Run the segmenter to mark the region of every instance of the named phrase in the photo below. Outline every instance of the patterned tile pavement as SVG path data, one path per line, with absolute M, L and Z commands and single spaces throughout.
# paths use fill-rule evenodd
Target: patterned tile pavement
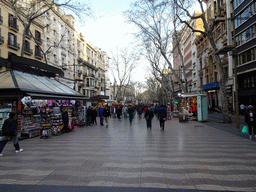
M 256 142 L 223 130 L 233 125 L 218 124 L 216 128 L 212 127 L 212 122 L 204 123 L 195 122 L 181 123 L 176 119 L 166 122 L 165 132 L 160 132 L 158 120 L 154 117 L 152 130 L 147 129 L 145 120 L 136 117 L 132 126 L 128 124 L 128 119 L 116 120 L 111 119 L 109 129 L 99 125 L 90 127 L 79 127 L 72 132 L 47 139 L 33 138 L 20 141 L 21 146 L 25 151 L 16 155 L 12 143 L 8 143 L 3 152 L 4 156 L 0 158 L 0 191 L 8 191 L 20 189 L 24 191 L 24 187 L 29 186 L 30 190 L 43 191 L 65 191 L 63 187 L 71 187 L 88 191 L 181 191 L 185 190 L 194 191 L 204 190 L 219 191 L 256 191 Z

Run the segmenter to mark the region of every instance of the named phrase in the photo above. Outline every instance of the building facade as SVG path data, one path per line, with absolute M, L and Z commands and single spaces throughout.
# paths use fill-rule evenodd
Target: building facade
M 234 60 L 234 65 L 237 64 L 238 93 L 238 100 L 240 104 L 248 105 L 252 105 L 256 106 L 256 2 L 252 0 L 235 0 L 231 2 L 232 8 L 231 19 L 233 23 L 232 37 L 235 38 L 235 42 L 236 50 L 235 54 L 233 54 Z
M 7 1 L 1 1 L 0 4 L 0 57 L 7 59 L 10 55 L 15 54 L 13 55 L 21 56 L 21 51 L 23 35 L 23 30 L 24 28 L 21 22 L 17 18 L 14 11 L 10 7 Z M 33 22 L 30 28 L 30 32 L 25 35 L 24 54 L 23 56 L 27 58 L 39 61 L 44 62 L 44 59 L 39 47 L 38 44 L 41 45 L 42 43 L 42 39 L 44 38 L 43 27 L 37 20 Z M 1 67 L 0 71 L 4 71 L 6 69 L 3 67 Z
M 199 67 L 199 85 L 198 92 L 206 93 L 208 97 L 208 101 L 209 105 L 213 108 L 222 108 L 222 97 L 221 93 L 219 89 L 219 82 L 220 76 L 215 59 L 214 52 L 210 44 L 208 37 L 202 34 L 195 39 L 195 43 L 197 47 L 197 55 Z M 215 42 L 218 50 L 222 49 L 228 44 L 227 25 L 227 14 L 226 1 L 222 1 L 206 0 L 207 12 L 207 19 L 209 26 L 214 25 L 213 33 Z M 227 79 L 226 86 L 227 97 L 229 98 L 229 103 L 230 107 L 234 107 L 234 77 L 232 71 L 232 66 L 229 60 L 230 58 L 227 53 L 221 53 L 220 56 L 221 62 L 224 67 L 225 75 Z
M 108 57 L 106 53 L 100 49 L 86 42 L 84 36 L 76 31 L 75 26 L 76 20 L 74 16 L 65 13 L 60 7 L 56 6 L 41 16 L 37 18 L 30 28 L 30 33 L 26 35 L 24 51 L 24 57 L 40 61 L 48 65 L 54 66 L 62 70 L 64 73 L 64 77 L 57 76 L 56 79 L 62 83 L 67 85 L 71 88 L 89 97 L 93 97 L 97 95 L 106 95 L 108 89 L 107 88 L 109 78 L 106 78 L 106 74 L 108 67 Z M 1 1 L 0 6 L 0 56 L 7 59 L 10 54 L 21 56 L 21 51 L 23 28 L 22 23 L 16 18 L 14 13 L 6 1 Z M 32 34 L 35 40 L 34 41 L 31 35 Z M 2 66 L 1 70 L 5 70 Z

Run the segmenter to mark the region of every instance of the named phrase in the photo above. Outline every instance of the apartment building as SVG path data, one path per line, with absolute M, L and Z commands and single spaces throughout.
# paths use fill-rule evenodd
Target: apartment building
M 56 6 L 41 16 L 31 25 L 29 33 L 26 36 L 24 52 L 24 57 L 42 62 L 48 65 L 56 67 L 64 72 L 63 76 L 57 75 L 55 78 L 62 83 L 67 85 L 71 88 L 89 97 L 93 97 L 97 95 L 106 95 L 106 73 L 108 65 L 108 57 L 106 53 L 85 41 L 85 37 L 77 32 L 75 28 L 76 20 L 74 16 L 65 13 L 60 7 Z M 16 17 L 12 10 L 6 1 L 1 1 L 0 6 L 0 56 L 4 58 L 8 58 L 10 54 L 21 56 L 21 51 L 23 27 L 21 22 Z M 0 70 L 5 70 L 2 66 Z M 34 36 L 35 40 L 33 40 L 32 35 Z
M 198 91 L 198 84 L 199 84 L 197 64 L 198 63 L 197 58 L 197 48 L 195 43 L 194 42 L 196 38 L 201 34 L 197 32 L 193 33 L 191 29 L 185 25 L 183 29 L 182 30 L 178 32 L 178 36 L 177 37 L 173 36 L 173 63 L 174 63 L 173 67 L 176 72 L 184 84 L 186 78 L 188 85 L 188 92 L 192 92 L 197 93 Z M 189 23 L 192 27 L 199 30 L 203 30 L 202 20 L 190 20 Z M 172 74 L 172 78 L 174 89 L 174 95 L 178 96 L 177 95 L 177 94 L 182 92 L 179 83 L 178 85 L 178 81 Z M 181 51 L 181 55 L 179 52 L 176 42 L 179 42 L 179 47 Z M 182 67 L 182 60 L 183 58 L 184 66 L 184 70 Z M 195 12 L 194 15 L 200 14 L 200 12 Z M 184 78 L 183 71 L 185 72 L 185 76 Z
M 208 96 L 208 104 L 213 108 L 219 107 L 220 109 L 222 106 L 221 94 L 219 88 L 219 84 L 220 74 L 219 74 L 215 59 L 214 52 L 210 44 L 208 37 L 204 35 L 201 35 L 196 38 L 194 42 L 197 47 L 197 56 L 199 64 L 199 68 L 198 72 L 199 78 L 199 82 L 198 91 L 204 93 L 206 92 Z M 218 50 L 222 50 L 228 43 L 227 29 L 226 8 L 226 1 L 221 1 L 207 0 L 205 1 L 207 8 L 207 20 L 209 25 L 214 25 L 213 33 L 216 45 Z M 224 53 L 220 53 L 221 62 L 224 67 L 225 75 L 227 78 L 226 88 L 227 96 L 229 99 L 229 104 L 233 107 L 234 89 L 233 83 L 234 83 L 232 70 L 230 70 L 230 65 L 228 53 Z
M 233 65 L 237 64 L 238 93 L 238 100 L 241 104 L 248 105 L 252 105 L 256 106 L 256 2 L 252 0 L 235 0 L 230 4 L 232 5 L 231 10 L 232 10 L 231 19 L 233 23 L 232 36 L 235 40 L 235 47 L 236 53 L 235 51 L 233 55 L 234 59 Z
M 12 55 L 21 56 L 22 45 L 23 31 L 24 28 L 21 22 L 16 18 L 15 13 L 10 7 L 7 1 L 1 1 L 0 4 L 0 57 L 4 59 L 8 59 Z M 30 28 L 30 31 L 25 36 L 24 53 L 23 57 L 31 59 L 38 61 L 44 62 L 43 54 L 41 53 L 40 48 L 42 44 L 42 39 L 44 38 L 43 27 L 38 21 L 33 22 Z M 4 67 L 0 67 L 0 71 L 4 71 L 5 69 Z M 33 36 L 35 39 L 34 41 Z

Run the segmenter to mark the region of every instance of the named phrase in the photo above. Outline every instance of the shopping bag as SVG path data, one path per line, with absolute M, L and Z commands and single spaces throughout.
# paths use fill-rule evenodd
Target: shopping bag
M 127 117 L 129 117 L 129 114 L 127 114 Z
M 121 120 L 122 119 L 122 115 L 120 115 Z
M 247 125 L 244 125 L 242 129 L 242 133 L 249 134 L 248 128 Z

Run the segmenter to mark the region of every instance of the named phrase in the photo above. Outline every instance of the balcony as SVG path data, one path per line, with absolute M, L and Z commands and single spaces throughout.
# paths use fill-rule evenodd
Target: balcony
M 81 75 L 82 73 L 82 71 L 81 70 L 76 71 L 79 72 L 77 73 Z
M 14 31 L 17 32 L 19 31 L 19 29 L 18 25 L 13 23 L 9 23 L 9 29 Z
M 83 62 L 82 56 L 81 58 L 79 55 L 77 59 L 79 63 Z
M 31 56 L 33 54 L 33 50 L 29 48 L 24 47 L 26 48 L 24 48 L 24 53 Z
M 0 44 L 3 44 L 4 42 L 4 37 L 2 36 L 0 36 Z
M 94 74 L 90 73 L 88 74 L 86 73 L 82 74 L 86 77 L 90 77 L 94 78 L 96 76 Z
M 42 43 L 42 39 L 40 37 L 36 37 L 35 40 L 35 42 L 41 45 Z
M 62 69 L 67 69 L 67 65 L 64 63 L 62 63 Z
M 32 35 L 30 31 L 28 30 L 25 35 L 27 37 L 25 38 L 31 39 L 32 37 Z
M 84 85 L 84 83 L 79 82 L 78 85 L 78 87 L 83 87 Z
M 38 48 L 35 52 L 35 58 L 42 60 L 43 58 L 43 56 L 40 50 Z
M 19 50 L 20 48 L 20 44 L 16 43 L 18 42 L 14 43 L 9 40 L 8 41 L 8 47 L 15 50 Z
M 0 16 L 0 24 L 4 23 L 3 22 L 3 16 Z

